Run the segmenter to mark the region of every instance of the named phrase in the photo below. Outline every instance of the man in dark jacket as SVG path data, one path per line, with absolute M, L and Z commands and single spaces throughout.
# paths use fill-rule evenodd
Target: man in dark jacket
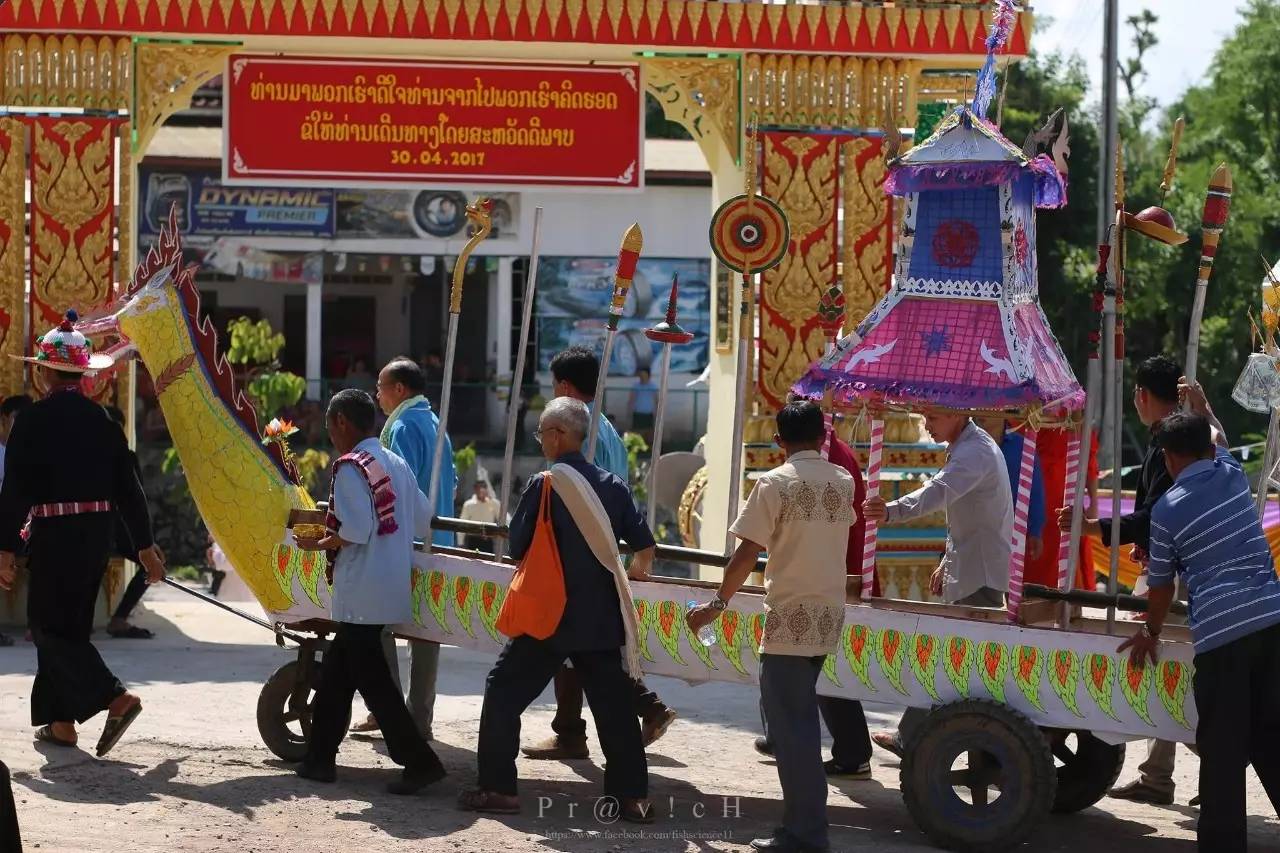
M 458 805 L 465 810 L 501 813 L 518 812 L 516 764 L 522 713 L 545 688 L 567 658 L 572 662 L 585 691 L 606 758 L 604 794 L 615 801 L 617 818 L 639 822 L 652 820 L 652 807 L 647 800 L 647 766 L 639 722 L 632 709 L 634 676 L 624 666 L 623 648 L 637 670 L 633 637 L 629 643 L 626 614 L 635 615 L 619 564 L 607 567 L 599 555 L 603 548 L 615 549 L 610 561 L 616 563 L 616 541 L 622 538 L 635 552 L 631 573 L 648 572 L 656 544 L 626 485 L 616 476 L 586 461 L 581 451 L 591 417 L 585 403 L 568 397 L 557 397 L 543 410 L 537 435 L 547 460 L 557 463 L 551 473 L 533 477 L 513 515 L 509 532 L 510 556 L 520 560 L 531 545 L 539 516 L 543 477 L 564 478 L 567 498 L 557 484 L 550 500 L 551 521 L 564 576 L 566 603 L 555 632 L 544 640 L 521 634 L 508 642 L 486 682 L 477 753 L 479 773 L 478 789 L 462 793 Z M 600 504 L 596 513 L 572 510 L 570 499 L 582 505 Z M 608 519 L 609 530 L 599 523 L 601 513 Z
M 28 604 L 28 621 L 37 650 L 37 673 L 30 697 L 37 740 L 64 746 L 76 745 L 76 727 L 105 709 L 109 715 L 96 751 L 99 756 L 107 754 L 142 710 L 141 698 L 129 692 L 108 668 L 90 641 L 95 606 L 112 549 L 116 512 L 120 513 L 152 582 L 164 578 L 164 562 L 153 542 L 148 508 L 122 433 L 99 405 L 81 395 L 81 374 L 110 367 L 110 359 L 92 355 L 85 337 L 73 329 L 74 314 L 70 311 L 66 322 L 37 341 L 37 355 L 29 360 L 39 364 L 50 391 L 17 419 L 8 442 L 3 486 L 0 490 L 0 588 L 11 589 L 15 578 L 14 561 L 24 523 L 30 517 Z

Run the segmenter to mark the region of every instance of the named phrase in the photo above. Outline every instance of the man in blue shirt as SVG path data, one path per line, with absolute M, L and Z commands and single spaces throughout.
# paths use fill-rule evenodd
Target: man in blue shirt
M 1157 660 L 1158 639 L 1174 594 L 1175 574 L 1181 574 L 1189 593 L 1189 621 L 1195 650 L 1193 687 L 1199 718 L 1196 734 L 1201 763 L 1200 776 L 1201 813 L 1197 831 L 1200 850 L 1227 853 L 1246 850 L 1245 768 L 1252 764 L 1275 809 L 1280 806 L 1280 581 L 1242 466 L 1222 447 L 1214 445 L 1210 420 L 1200 413 L 1175 413 L 1161 421 L 1158 433 L 1172 485 L 1154 506 L 1150 518 L 1148 620 L 1118 650 L 1130 649 L 1131 661 L 1138 667 Z
M 321 541 L 300 541 L 302 548 L 333 551 L 332 618 L 338 626 L 324 658 L 315 699 L 307 755 L 296 774 L 322 783 L 335 781 L 335 762 L 354 694 L 358 691 L 381 722 L 390 756 L 405 768 L 400 778 L 387 787 L 392 794 L 412 794 L 446 776 L 438 757 L 419 734 L 398 690 L 380 645 L 384 627 L 411 620 L 410 577 L 414 536 L 428 534 L 431 514 L 407 464 L 380 444 L 374 432 L 376 405 L 366 392 L 350 388 L 333 396 L 327 412 L 327 431 L 340 458 L 335 462 L 327 534 Z
M 550 760 L 587 758 L 589 754 L 586 737 L 586 724 L 582 714 L 583 691 L 579 680 L 571 667 L 562 667 L 555 677 L 557 711 L 552 724 L 554 736 L 521 750 L 529 758 Z M 554 396 L 572 398 L 591 408 L 600 369 L 599 360 L 590 349 L 575 345 L 557 354 L 550 362 Z M 644 742 L 646 746 L 661 738 L 677 715 L 638 679 L 633 684 L 635 712 L 642 719 Z M 625 484 L 629 484 L 627 453 L 621 439 L 601 408 L 596 448 L 593 461 L 596 466 L 616 476 Z
M 425 494 L 428 490 L 440 421 L 425 396 L 426 375 L 417 363 L 406 357 L 397 357 L 384 367 L 377 378 L 377 400 L 387 419 L 380 436 L 380 444 L 402 458 L 414 474 L 417 486 Z M 410 673 L 407 703 L 420 734 L 428 741 L 433 740 L 432 725 L 439 657 L 439 643 L 410 639 Z M 451 442 L 446 435 L 434 515 L 449 517 L 454 515 L 454 495 L 456 484 Z M 397 685 L 400 681 L 395 639 L 388 631 L 383 637 L 383 647 Z M 372 712 L 366 719 L 353 725 L 352 731 L 358 733 L 376 732 L 380 726 Z M 447 546 L 454 545 L 453 533 L 435 530 L 431 535 L 433 544 Z
M 621 538 L 635 551 L 631 574 L 645 573 L 654 556 L 654 540 L 624 481 L 586 461 L 580 450 L 589 426 L 589 411 L 581 401 L 559 397 L 550 402 L 540 418 L 537 436 L 546 459 L 556 464 L 552 472 L 533 476 L 512 516 L 509 535 L 511 556 L 520 560 L 532 543 L 539 516 L 544 477 L 563 478 L 566 486 L 554 485 L 550 501 L 551 523 L 564 576 L 565 600 L 563 614 L 552 636 L 540 640 L 526 634 L 510 639 L 487 678 L 477 747 L 478 789 L 462 792 L 458 805 L 465 810 L 502 813 L 519 812 L 516 763 L 521 715 L 545 688 L 567 657 L 589 693 L 591 709 L 605 754 L 604 795 L 616 799 L 621 819 L 638 822 L 652 821 L 652 807 L 647 801 L 647 766 L 639 725 L 632 711 L 632 678 L 624 666 L 639 667 L 636 641 L 629 637 L 625 619 L 635 612 L 629 596 L 620 595 L 620 562 L 614 549 L 606 567 L 598 544 L 602 537 L 611 550 Z M 597 503 L 596 513 L 574 510 L 575 495 L 587 506 L 586 496 Z
M 651 381 L 650 372 L 647 368 L 639 368 L 636 374 L 636 382 L 632 387 L 631 395 L 632 429 L 645 437 L 646 441 L 652 441 L 656 410 L 657 386 Z

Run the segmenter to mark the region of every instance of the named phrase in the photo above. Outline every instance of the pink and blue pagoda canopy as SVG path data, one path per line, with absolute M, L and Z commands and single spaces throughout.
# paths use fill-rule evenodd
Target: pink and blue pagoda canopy
M 912 407 L 933 406 L 965 410 L 1021 410 L 1035 407 L 1062 414 L 1083 407 L 1084 394 L 1050 328 L 1038 301 L 1035 208 L 1061 205 L 1065 197 L 1064 181 L 1049 157 L 1030 158 L 965 106 L 947 117 L 932 136 L 892 164 L 886 190 L 904 197 L 905 208 L 898 245 L 893 287 L 853 333 L 841 340 L 829 356 L 814 364 L 793 390 L 818 399 L 829 389 L 838 405 L 869 401 Z

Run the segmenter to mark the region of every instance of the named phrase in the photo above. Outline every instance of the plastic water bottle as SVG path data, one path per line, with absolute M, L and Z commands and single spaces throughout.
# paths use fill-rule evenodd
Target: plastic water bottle
M 716 642 L 716 638 L 713 630 L 710 625 L 706 625 L 697 632 L 698 639 L 704 647 L 708 647 L 713 646 Z M 687 600 L 687 609 L 692 610 L 700 605 L 696 600 Z

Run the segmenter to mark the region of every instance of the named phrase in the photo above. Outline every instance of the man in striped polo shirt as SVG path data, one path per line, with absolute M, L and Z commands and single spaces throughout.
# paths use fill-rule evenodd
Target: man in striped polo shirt
M 1200 850 L 1221 853 L 1246 850 L 1245 768 L 1252 764 L 1274 807 L 1280 807 L 1280 583 L 1242 466 L 1222 447 L 1214 445 L 1209 419 L 1197 413 L 1174 413 L 1160 422 L 1159 435 L 1169 473 L 1175 482 L 1152 509 L 1147 621 L 1118 650 L 1130 649 L 1131 660 L 1138 666 L 1157 659 L 1158 638 L 1174 593 L 1175 572 L 1182 574 L 1189 592 L 1190 625 L 1195 649 L 1194 693 L 1198 711 L 1197 741 L 1201 760 L 1200 779 L 1201 805 L 1198 836 Z

